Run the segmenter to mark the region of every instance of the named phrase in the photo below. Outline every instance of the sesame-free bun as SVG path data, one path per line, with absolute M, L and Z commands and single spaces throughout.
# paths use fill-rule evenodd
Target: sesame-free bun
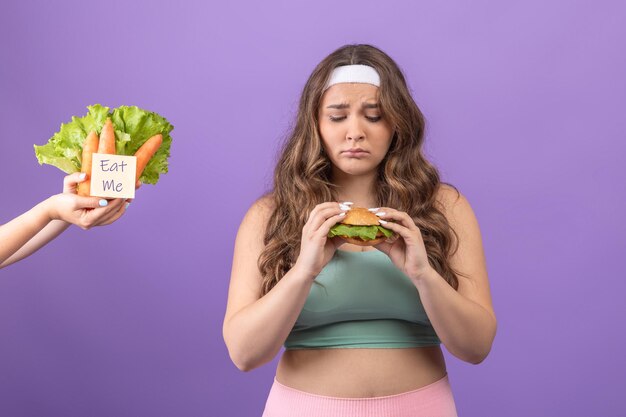
M 365 208 L 358 207 L 354 207 L 347 211 L 344 218 L 340 223 L 353 226 L 375 226 L 379 225 L 379 217 Z M 349 243 L 360 246 L 374 246 L 386 240 L 386 237 L 381 233 L 382 236 L 377 236 L 377 238 L 372 240 L 362 240 L 362 239 L 345 236 L 340 237 Z
M 347 211 L 345 216 L 340 223 L 348 225 L 361 226 L 372 226 L 379 225 L 379 218 L 373 213 L 369 211 L 365 208 L 358 207 L 354 207 Z

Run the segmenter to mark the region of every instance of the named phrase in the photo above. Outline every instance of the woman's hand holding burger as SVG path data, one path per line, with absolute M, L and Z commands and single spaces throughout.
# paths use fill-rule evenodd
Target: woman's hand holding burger
M 426 250 L 420 229 L 416 225 L 412 218 L 406 213 L 387 207 L 376 209 L 375 213 L 380 219 L 380 223 L 386 228 L 394 232 L 401 238 L 389 239 L 374 246 L 385 253 L 399 269 L 413 281 L 417 281 L 427 274 L 432 268 L 429 263 Z
M 431 270 L 421 232 L 411 217 L 406 213 L 387 207 L 375 209 L 356 208 L 350 209 L 350 203 L 327 202 L 317 205 L 310 213 L 302 232 L 300 253 L 295 266 L 313 279 L 332 258 L 337 248 L 345 242 L 362 246 L 372 246 L 386 254 L 397 267 L 413 281 L 418 280 Z
M 344 242 L 339 239 L 332 239 L 328 237 L 329 232 L 331 228 L 344 217 L 349 208 L 350 203 L 327 202 L 327 203 L 318 204 L 310 213 L 302 231 L 302 236 L 299 256 L 294 267 L 299 269 L 313 279 L 320 273 L 323 268 L 332 258 L 337 247 Z

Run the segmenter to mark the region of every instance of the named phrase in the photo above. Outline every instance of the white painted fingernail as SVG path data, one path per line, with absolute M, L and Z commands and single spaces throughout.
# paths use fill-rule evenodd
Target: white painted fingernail
M 343 212 L 338 215 L 340 216 L 345 216 L 346 214 L 346 212 Z
M 125 206 L 125 209 L 129 209 L 127 208 L 131 205 L 130 204 L 128 201 Z
M 368 211 L 375 212 L 379 210 L 379 208 L 368 208 Z
M 345 211 L 350 210 L 350 207 L 345 205 L 341 205 L 340 203 L 340 209 Z
M 352 205 L 355 203 L 351 202 L 343 202 L 339 204 L 348 205 Z
M 385 225 L 383 224 L 387 224 L 389 222 L 381 219 L 379 219 L 379 223 Z
M 103 199 L 99 200 L 99 205 L 102 207 L 104 207 L 108 205 L 108 201 L 106 199 Z
M 374 214 L 377 216 L 383 216 L 387 214 L 384 212 L 378 212 Z
M 79 179 L 81 180 L 84 180 L 86 177 L 86 173 L 82 173 L 79 175 Z

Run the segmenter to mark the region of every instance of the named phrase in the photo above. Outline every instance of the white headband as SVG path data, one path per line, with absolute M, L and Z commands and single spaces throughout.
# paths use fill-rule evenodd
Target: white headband
M 374 85 L 378 87 L 380 86 L 380 78 L 378 72 L 373 67 L 365 65 L 348 65 L 344 66 L 336 67 L 333 71 L 324 89 L 325 90 L 337 83 L 365 83 Z

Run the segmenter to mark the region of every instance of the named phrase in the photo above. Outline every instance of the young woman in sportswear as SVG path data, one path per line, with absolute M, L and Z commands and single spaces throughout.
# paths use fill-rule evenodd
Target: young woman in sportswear
M 248 371 L 272 360 L 285 346 L 264 411 L 264 417 L 440 416 L 457 416 L 440 344 L 463 361 L 478 364 L 488 355 L 497 330 L 478 223 L 467 199 L 453 187 L 441 182 L 437 169 L 422 154 L 425 122 L 396 63 L 382 51 L 370 45 L 347 45 L 330 54 L 314 69 L 302 92 L 295 128 L 287 140 L 275 170 L 273 190 L 253 204 L 243 220 L 237 234 L 223 335 L 232 360 L 240 370 Z M 329 229 L 341 220 L 348 209 L 359 206 L 375 211 L 382 225 L 395 233 L 395 237 L 373 247 L 348 244 L 340 238 L 328 238 Z

